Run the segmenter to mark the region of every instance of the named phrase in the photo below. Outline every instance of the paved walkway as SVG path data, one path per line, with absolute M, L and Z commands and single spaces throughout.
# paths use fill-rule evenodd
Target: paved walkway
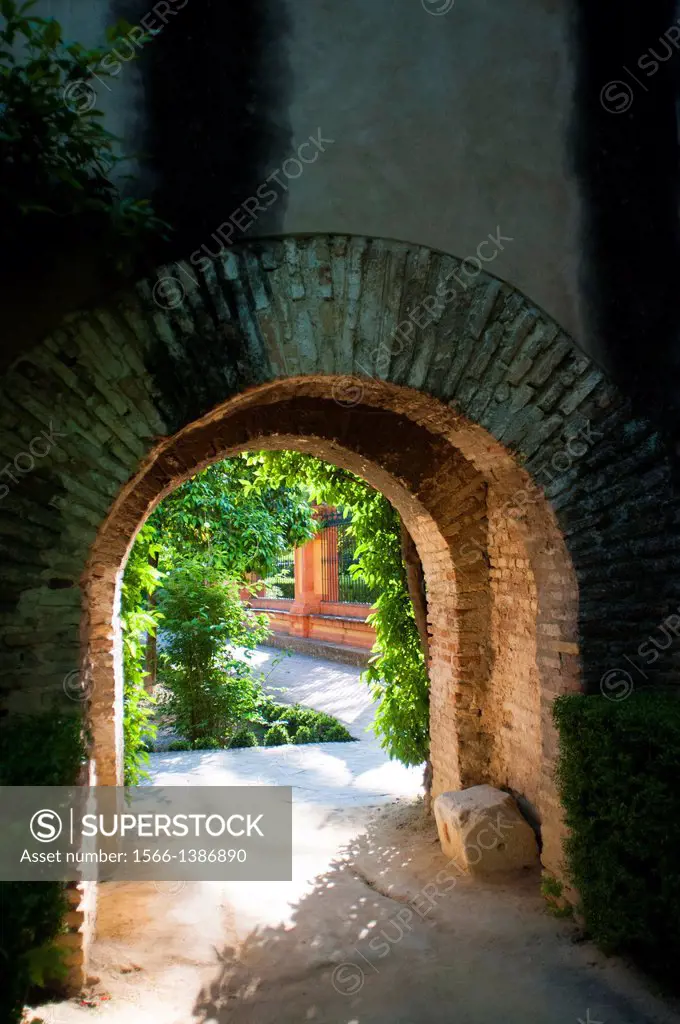
M 539 893 L 539 870 L 484 884 L 459 876 L 452 881 L 431 819 L 417 799 L 422 772 L 389 762 L 373 737 L 363 731 L 374 713 L 357 669 L 295 656 L 274 666 L 267 685 L 289 687 L 283 698 L 333 712 L 358 737 L 360 742 L 151 755 L 153 783 L 169 785 L 292 784 L 294 797 L 293 876 L 291 882 L 117 883 L 100 886 L 99 931 L 92 958 L 93 980 L 89 1007 L 70 1002 L 40 1008 L 39 1019 L 51 1024 L 362 1024 L 658 1024 L 679 1024 L 680 1014 L 655 996 L 624 965 L 577 938 L 572 924 L 549 917 Z M 262 649 L 256 656 L 263 668 L 271 669 L 275 653 Z
M 421 792 L 423 767 L 408 768 L 388 758 L 371 729 L 375 709 L 367 687 L 360 679 L 361 669 L 295 654 L 287 657 L 276 649 L 260 648 L 253 654 L 252 665 L 266 675 L 266 687 L 280 703 L 298 703 L 334 714 L 357 740 L 351 743 L 328 743 L 248 748 L 226 751 L 197 751 L 151 755 L 153 782 L 157 785 L 292 785 L 294 801 L 334 807 L 383 803 L 396 797 L 414 798 Z
M 275 698 L 284 703 L 298 703 L 332 714 L 344 724 L 356 739 L 376 742 L 372 728 L 375 709 L 368 686 L 360 679 L 362 669 L 348 665 L 294 653 L 289 654 L 273 648 L 262 647 L 253 653 L 252 665 L 265 674 L 267 687 Z

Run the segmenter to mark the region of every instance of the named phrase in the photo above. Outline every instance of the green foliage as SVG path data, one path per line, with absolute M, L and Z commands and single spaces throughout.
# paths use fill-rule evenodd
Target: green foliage
M 73 784 L 87 755 L 82 719 L 77 713 L 67 714 L 56 710 L 36 715 L 11 715 L 0 728 L 0 786 L 60 786 Z
M 214 750 L 222 748 L 225 744 L 213 736 L 204 736 L 197 739 L 193 742 L 192 749 L 197 750 Z
M 341 723 L 335 718 L 329 714 L 296 704 L 292 706 L 281 705 L 281 717 L 291 737 L 291 742 L 348 742 L 354 739 Z M 301 729 L 308 731 L 312 739 L 299 739 Z
M 290 705 L 276 703 L 270 697 L 265 697 L 259 708 L 259 719 L 270 726 L 269 731 L 282 727 L 292 743 L 329 742 L 347 742 L 355 740 L 344 726 L 332 715 L 296 704 Z
M 541 886 L 541 892 L 546 902 L 547 908 L 550 914 L 557 918 L 571 918 L 573 915 L 573 907 L 563 897 L 564 888 L 563 883 L 553 876 L 544 873 L 542 877 Z
M 149 602 L 160 581 L 160 574 L 154 563 L 158 555 L 159 548 L 153 528 L 146 525 L 139 533 L 126 564 L 123 579 L 121 605 L 121 621 L 123 637 L 124 700 L 124 768 L 125 786 L 137 785 L 148 776 L 146 769 L 150 744 L 156 734 L 156 729 L 151 720 L 154 710 L 154 699 L 145 691 L 147 636 L 156 634 L 159 616 Z
M 77 42 L 65 41 L 59 22 L 31 15 L 35 0 L 23 4 L 2 0 L 0 11 L 5 23 L 0 29 L 0 215 L 6 240 L 19 244 L 52 238 L 69 243 L 80 228 L 81 238 L 95 239 L 120 269 L 127 269 L 135 249 L 149 236 L 161 233 L 166 226 L 155 217 L 148 201 L 123 198 L 110 176 L 121 160 L 116 139 L 101 123 L 102 112 L 94 108 L 93 72 L 100 78 L 113 76 L 115 63 L 107 59 L 109 47 L 87 48 Z M 128 24 L 121 21 L 106 33 L 111 44 L 131 30 Z M 150 36 L 137 38 L 138 46 Z
M 168 746 L 168 751 L 171 752 L 188 751 L 192 749 L 192 744 L 187 740 L 173 740 Z
M 224 578 L 222 569 L 194 557 L 166 574 L 160 601 L 165 645 L 159 661 L 159 680 L 167 692 L 163 704 L 179 732 L 195 745 L 222 736 L 221 744 L 226 745 L 242 721 L 255 713 L 260 695 L 260 688 L 249 663 L 231 652 L 230 645 L 236 645 L 250 651 L 268 635 L 265 616 L 249 615 L 240 599 L 238 582 Z
M 351 530 L 357 542 L 353 573 L 378 595 L 369 619 L 377 632 L 374 653 L 364 677 L 378 703 L 375 725 L 382 744 L 390 756 L 410 765 L 420 764 L 429 757 L 429 684 L 426 665 L 410 599 L 401 548 L 399 515 L 384 496 L 354 475 L 332 465 L 302 454 L 287 451 L 258 453 L 249 457 L 261 480 L 305 488 L 313 501 L 337 507 L 351 515 Z
M 243 748 L 256 746 L 258 745 L 257 738 L 251 729 L 245 727 L 238 729 L 231 739 L 230 748 Z
M 64 884 L 55 882 L 1 882 L 0 887 L 0 1019 L 12 1023 L 21 1021 L 23 1008 L 34 988 L 47 988 L 60 982 L 64 974 L 62 953 L 54 944 L 54 939 L 65 930 L 63 924 L 68 907 Z
M 680 845 L 680 700 L 669 692 L 641 691 L 617 703 L 598 696 L 560 696 L 554 704 L 554 718 L 562 743 L 556 775 L 570 833 L 564 845 L 571 882 L 579 893 L 587 931 L 607 951 L 620 951 L 633 955 L 645 968 L 670 979 L 676 974 L 680 945 L 677 923 L 680 912 L 680 876 L 677 865 L 677 852 Z
M 252 572 L 265 576 L 274 572 L 279 557 L 311 537 L 314 531 L 312 510 L 300 488 L 260 479 L 256 466 L 250 466 L 247 456 L 238 456 L 210 466 L 179 487 L 162 502 L 149 520 L 163 541 L 161 568 L 174 564 L 188 552 L 202 552 L 229 577 L 241 579 Z
M 353 740 L 353 738 L 341 723 L 337 722 L 333 724 L 328 723 L 321 726 L 320 733 L 320 741 L 325 742 L 345 742 Z
M 265 735 L 264 742 L 264 746 L 275 746 L 289 744 L 291 741 L 289 734 L 285 726 L 281 723 L 274 723 L 267 731 Z
M 171 695 L 164 708 L 177 716 L 178 729 L 202 750 L 209 738 L 217 745 L 229 744 L 229 735 L 220 730 L 220 723 L 228 722 L 231 729 L 255 694 L 250 667 L 233 653 L 226 662 L 223 658 L 227 643 L 251 647 L 266 636 L 263 618 L 246 619 L 236 583 L 249 573 L 269 571 L 283 552 L 313 535 L 312 511 L 301 490 L 278 485 L 261 485 L 255 469 L 241 456 L 210 466 L 170 494 L 151 515 L 134 543 L 125 571 L 121 608 L 124 642 L 125 710 L 125 772 L 127 785 L 136 785 L 144 778 L 149 744 L 155 732 L 152 725 L 153 702 L 145 690 L 149 636 L 155 635 L 161 623 L 172 637 L 172 664 L 165 657 L 159 678 L 170 686 Z M 205 588 L 194 585 L 204 563 L 210 565 L 214 580 L 228 578 L 229 612 L 219 632 L 214 621 L 212 632 L 196 627 L 206 625 Z M 181 602 L 181 618 L 162 624 L 162 611 L 169 599 L 175 615 Z M 198 642 L 210 636 L 222 647 L 219 659 Z M 197 677 L 209 662 L 213 666 L 201 686 Z M 190 733 L 183 732 L 191 715 L 198 716 Z M 191 664 L 181 659 L 198 657 L 204 659 Z M 191 628 L 182 625 L 197 619 Z M 227 716 L 228 703 L 234 704 Z M 244 629 L 247 620 L 253 628 Z M 170 599 L 162 588 L 171 591 Z
M 0 1019 L 13 1024 L 21 1019 L 23 1007 L 32 988 L 53 985 L 63 977 L 62 955 L 52 942 L 62 931 L 67 907 L 64 884 L 55 882 L 34 882 L 30 883 L 0 882 Z M 55 711 L 34 716 L 11 716 L 0 729 L 0 785 L 71 785 L 76 782 L 80 768 L 87 755 L 86 744 L 80 717 Z
M 280 720 L 288 709 L 287 705 L 277 703 L 269 694 L 263 695 L 263 697 L 258 706 L 258 714 L 261 720 L 267 723 L 272 723 Z

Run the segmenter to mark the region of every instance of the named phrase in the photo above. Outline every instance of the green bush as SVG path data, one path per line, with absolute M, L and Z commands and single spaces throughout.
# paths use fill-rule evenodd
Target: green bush
M 319 712 L 309 708 L 305 708 L 298 704 L 290 706 L 280 705 L 281 716 L 286 719 L 288 731 L 294 736 L 301 727 L 306 727 L 313 730 L 321 718 L 326 717 L 323 712 Z
M 257 738 L 253 732 L 247 728 L 241 728 L 233 736 L 230 743 L 230 748 L 241 748 L 257 746 L 258 744 Z
M 284 717 L 289 708 L 285 705 L 277 703 L 269 696 L 265 696 L 259 705 L 258 710 L 259 715 L 264 722 L 269 723 L 275 722 Z
M 561 881 L 547 873 L 544 872 L 541 883 L 541 893 L 546 902 L 546 907 L 549 913 L 558 918 L 569 918 L 573 917 L 574 908 L 566 899 L 564 893 L 564 886 Z
M 297 744 L 304 744 L 317 742 L 317 738 L 312 730 L 309 726 L 303 725 L 297 731 L 294 738 L 294 742 Z
M 160 655 L 158 677 L 167 695 L 163 700 L 163 708 L 169 715 L 178 733 L 188 738 L 194 745 L 208 737 L 227 736 L 254 714 L 261 698 L 261 688 L 248 662 L 230 654 L 231 645 L 252 649 L 267 636 L 268 629 L 261 617 L 249 615 L 239 595 L 239 584 L 234 580 L 227 580 L 220 566 L 207 564 L 204 558 L 195 557 L 167 573 L 159 602 L 165 645 Z
M 353 741 L 354 738 L 337 719 L 327 713 L 304 707 L 298 704 L 292 705 L 279 704 L 268 699 L 260 706 L 260 716 L 271 728 L 275 725 L 284 728 L 289 737 L 289 742 L 296 743 L 325 742 L 342 742 Z M 301 732 L 304 738 L 300 739 Z
M 322 742 L 345 742 L 352 741 L 353 737 L 341 723 L 337 722 L 332 724 L 324 723 L 320 728 Z
M 307 724 L 311 731 L 315 742 L 344 742 L 353 741 L 354 739 L 345 727 L 336 719 L 332 716 L 324 712 L 312 711 Z
M 167 748 L 169 752 L 188 751 L 192 749 L 192 746 L 190 742 L 186 740 L 175 740 L 170 743 Z
M 208 736 L 200 737 L 193 742 L 192 749 L 197 750 L 213 750 L 222 748 L 225 745 L 219 741 L 216 737 Z
M 64 884 L 56 882 L 0 882 L 0 1020 L 13 1024 L 21 1019 L 23 1007 L 32 988 L 48 988 L 61 980 L 63 969 L 61 955 L 52 942 L 63 930 L 67 907 Z M 51 712 L 35 716 L 11 716 L 0 729 L 0 785 L 73 785 L 87 753 L 81 720 L 76 715 Z
M 264 746 L 273 746 L 284 745 L 290 743 L 290 736 L 285 726 L 281 724 L 277 723 L 270 727 L 265 735 L 264 742 Z
M 670 693 L 647 690 L 616 703 L 599 696 L 564 695 L 555 701 L 554 718 L 562 742 L 556 775 L 570 833 L 565 845 L 568 871 L 574 887 L 579 891 L 587 930 L 605 951 L 620 951 L 630 954 L 645 968 L 667 978 L 675 976 L 680 952 L 680 874 L 678 858 L 680 843 L 680 700 Z

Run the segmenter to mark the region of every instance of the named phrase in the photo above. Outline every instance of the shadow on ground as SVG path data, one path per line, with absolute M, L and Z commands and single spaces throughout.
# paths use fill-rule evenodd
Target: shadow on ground
M 549 917 L 538 894 L 539 874 L 532 870 L 485 885 L 457 875 L 442 856 L 432 822 L 418 805 L 380 809 L 364 835 L 351 842 L 295 905 L 287 924 L 254 929 L 241 944 L 219 950 L 220 971 L 201 991 L 194 1006 L 194 1019 L 204 1024 L 290 1024 L 307 1021 L 326 1024 L 462 1024 L 578 1021 L 637 1024 L 679 1019 L 648 993 L 615 960 L 606 960 L 588 943 L 574 943 L 574 926 Z

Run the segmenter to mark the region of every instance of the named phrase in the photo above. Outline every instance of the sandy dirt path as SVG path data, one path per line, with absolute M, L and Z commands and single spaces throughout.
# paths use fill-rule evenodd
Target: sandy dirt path
M 483 884 L 459 876 L 445 864 L 432 819 L 425 816 L 419 797 L 421 772 L 392 763 L 363 729 L 373 711 L 357 687 L 358 670 L 325 662 L 323 682 L 309 663 L 297 668 L 293 659 L 283 662 L 273 683 L 282 685 L 286 673 L 295 677 L 287 697 L 336 713 L 361 741 L 356 743 L 152 755 L 153 779 L 160 785 L 292 784 L 294 795 L 294 864 L 292 881 L 239 883 L 119 883 L 102 885 L 98 935 L 92 958 L 93 981 L 86 1002 L 68 1001 L 36 1009 L 35 1016 L 51 1024 L 301 1024 L 578 1024 L 663 1024 L 680 1021 L 678 1010 L 659 998 L 620 961 L 606 958 L 580 937 L 572 924 L 549 917 L 540 895 L 537 870 Z

